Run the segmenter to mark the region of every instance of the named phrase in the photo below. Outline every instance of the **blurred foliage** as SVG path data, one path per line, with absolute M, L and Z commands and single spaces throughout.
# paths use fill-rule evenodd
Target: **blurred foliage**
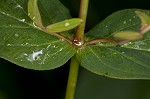
M 64 99 L 66 84 L 67 84 L 67 80 L 69 67 L 69 62 L 63 66 L 59 68 L 53 70 L 47 71 L 37 71 L 25 69 L 15 65 L 5 60 L 1 59 L 0 58 L 0 99 Z M 96 75 L 88 71 L 81 67 L 80 70 L 79 74 L 79 78 L 75 99 L 150 99 L 150 81 L 148 80 L 121 80 L 108 78 Z M 150 9 L 149 3 L 148 2 L 150 1 L 144 0 L 127 0 L 123 1 L 117 0 L 103 0 L 105 1 L 97 0 L 90 0 L 89 12 L 88 15 L 86 31 L 90 30 L 91 28 L 102 20 L 110 14 L 114 12 L 122 9 L 131 8 Z M 73 17 L 77 17 L 78 16 L 78 12 L 80 0 L 59 0 L 62 2 L 69 8 L 71 13 Z

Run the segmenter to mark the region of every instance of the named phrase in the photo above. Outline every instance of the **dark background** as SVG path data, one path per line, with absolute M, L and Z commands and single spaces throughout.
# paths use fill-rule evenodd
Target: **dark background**
M 63 66 L 59 68 L 53 70 L 45 71 L 36 71 L 22 68 L 7 61 L 2 59 L 0 59 L 0 99 L 64 99 L 67 82 L 69 67 L 69 62 L 67 63 Z M 81 67 L 80 67 L 78 84 L 77 87 L 77 91 L 75 97 L 75 99 L 150 99 L 150 81 L 148 80 L 121 80 L 109 78 L 101 76 L 99 76 L 88 71 Z M 87 22 L 86 31 L 90 30 L 93 27 L 102 20 L 110 14 L 116 11 L 123 9 L 131 8 L 150 9 L 150 3 L 146 0 L 124 0 L 126 1 L 118 0 L 90 0 L 89 10 Z M 61 2 L 67 6 L 70 10 L 70 12 L 73 17 L 77 17 L 78 15 L 79 4 L 79 0 L 60 0 Z

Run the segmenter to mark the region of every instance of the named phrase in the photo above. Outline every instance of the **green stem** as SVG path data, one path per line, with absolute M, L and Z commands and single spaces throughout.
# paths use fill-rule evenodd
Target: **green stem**
M 79 68 L 79 64 L 76 58 L 76 56 L 73 56 L 71 59 L 70 68 L 68 82 L 67 86 L 66 95 L 65 99 L 74 99 L 74 97 L 76 86 L 78 75 Z M 79 19 L 80 17 L 83 21 L 82 24 L 79 25 L 77 29 L 77 31 L 74 37 L 73 43 L 75 46 L 79 46 L 78 47 L 83 45 L 84 43 L 83 44 L 84 39 L 83 36 L 84 38 L 84 33 L 86 21 L 87 16 L 88 6 L 89 0 L 81 0 L 80 8 Z
M 88 9 L 89 0 L 81 0 L 80 7 L 79 18 L 80 18 L 84 21 L 78 26 L 77 31 L 74 37 L 73 44 L 77 46 L 82 46 L 82 45 L 84 42 L 84 33 L 86 21 Z
M 66 95 L 65 99 L 74 99 L 74 97 L 76 86 L 78 75 L 79 68 L 79 64 L 76 58 L 76 56 L 73 56 L 71 60 L 70 68 L 68 82 L 67 86 Z

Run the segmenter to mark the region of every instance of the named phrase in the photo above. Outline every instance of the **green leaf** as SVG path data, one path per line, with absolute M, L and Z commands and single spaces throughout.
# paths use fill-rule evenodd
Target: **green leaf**
M 136 11 L 138 10 L 135 9 L 127 9 L 119 11 L 118 11 L 110 15 L 105 19 L 97 25 L 87 33 L 85 34 L 89 37 L 100 38 L 105 37 L 109 38 L 107 37 L 112 37 L 114 33 L 122 31 L 139 31 L 141 26 L 141 21 L 135 12 Z
M 118 32 L 114 34 L 114 37 L 122 40 L 138 40 L 142 38 L 142 36 L 139 32 L 129 31 L 120 31 L 122 32 Z
M 78 59 L 80 62 L 81 66 L 82 66 L 90 71 L 100 75 L 104 75 L 109 77 L 123 79 L 150 79 L 150 34 L 149 32 L 143 35 L 143 39 L 135 41 L 125 43 L 119 46 L 118 46 L 114 44 L 106 43 L 102 43 L 100 42 L 94 45 L 90 45 L 83 48 L 78 51 L 77 55 Z M 141 27 L 141 21 L 139 17 L 135 14 L 136 9 L 125 9 L 127 10 L 123 10 L 116 12 L 109 16 L 103 21 L 86 34 L 87 37 L 92 39 L 99 38 L 110 38 L 114 39 L 113 36 L 116 32 L 125 31 L 139 31 Z M 148 13 L 150 12 L 149 10 L 140 10 L 149 15 Z
M 51 24 L 63 21 L 71 18 L 71 16 L 68 9 L 65 7 L 64 6 L 62 3 L 57 0 L 39 0 L 38 6 L 40 11 L 44 27 L 45 26 L 47 26 Z
M 28 16 L 27 10 L 28 0 L 1 0 L 0 3 L 0 57 L 26 68 L 38 70 L 47 70 L 56 68 L 63 65 L 64 64 L 75 54 L 75 51 L 71 44 L 70 44 L 62 39 L 60 39 L 54 36 L 44 32 L 35 27 L 34 26 L 32 21 Z M 57 21 L 61 21 L 70 17 L 70 16 L 67 9 L 57 0 L 39 0 L 40 5 L 39 10 L 40 8 L 40 12 L 42 12 L 46 11 L 47 12 L 41 15 L 44 18 L 44 24 L 49 24 Z M 52 9 L 58 9 L 56 10 L 52 12 Z M 57 16 L 56 13 L 60 13 Z M 46 19 L 47 21 L 46 23 L 45 21 Z
M 39 0 L 29 0 L 28 3 L 28 13 L 29 17 L 34 21 L 32 22 L 36 22 L 35 23 L 38 27 L 42 28 L 43 26 L 40 13 L 39 11 L 37 1 Z
M 81 24 L 82 20 L 78 18 L 74 18 L 67 20 L 53 24 L 46 27 L 46 29 L 47 31 L 52 33 L 53 32 L 61 32 L 69 30 L 74 28 Z
M 145 50 L 138 50 L 126 48 L 120 47 L 107 47 L 96 45 L 90 45 L 92 46 L 88 46 L 83 49 L 80 50 L 77 55 L 79 62 L 80 60 L 80 65 L 92 72 L 96 73 L 97 74 L 106 76 L 114 78 L 125 79 L 150 79 L 150 52 Z

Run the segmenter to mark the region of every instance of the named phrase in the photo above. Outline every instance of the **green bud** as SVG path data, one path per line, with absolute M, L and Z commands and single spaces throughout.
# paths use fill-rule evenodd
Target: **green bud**
M 122 40 L 137 40 L 142 38 L 142 36 L 139 32 L 129 31 L 120 31 L 122 32 L 118 32 L 113 35 L 115 36 L 113 37 L 118 38 Z
M 38 0 L 29 0 L 28 3 L 28 14 L 29 16 L 33 21 L 36 25 L 37 26 L 41 28 L 43 28 L 43 26 L 40 13 L 38 8 L 37 1 Z
M 135 12 L 139 17 L 141 20 L 143 25 L 150 25 L 150 17 L 146 14 L 140 11 L 135 11 Z
M 53 33 L 54 32 L 61 32 L 66 31 L 72 29 L 76 27 L 82 23 L 82 20 L 78 18 L 74 18 L 72 19 L 71 19 L 60 22 L 52 24 L 46 27 L 46 31 Z

